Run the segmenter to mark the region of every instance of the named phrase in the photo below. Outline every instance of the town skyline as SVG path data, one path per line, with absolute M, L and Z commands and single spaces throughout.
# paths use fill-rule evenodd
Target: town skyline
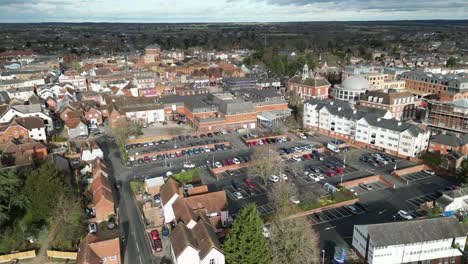
M 200 4 L 185 0 L 173 2 L 168 2 L 157 0 L 146 1 L 142 0 L 132 1 L 125 0 L 115 3 L 108 0 L 75 2 L 67 0 L 65 1 L 47 0 L 31 1 L 27 0 L 17 1 L 0 1 L 0 22 L 8 23 L 63 22 L 114 22 L 169 23 L 230 22 L 295 22 L 318 21 L 375 21 L 447 19 L 454 20 L 467 18 L 468 2 L 459 0 L 441 1 L 414 1 L 410 3 L 390 3 L 381 0 L 375 1 L 367 1 L 345 0 L 338 1 L 316 0 L 306 0 L 298 1 L 292 0 L 244 1 L 204 1 Z

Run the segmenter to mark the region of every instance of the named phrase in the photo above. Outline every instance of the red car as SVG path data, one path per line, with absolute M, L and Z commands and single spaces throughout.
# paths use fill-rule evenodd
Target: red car
M 182 156 L 181 152 L 176 152 L 176 157 L 181 157 Z
M 245 182 L 248 187 L 252 189 L 255 187 L 255 186 L 251 180 L 252 179 L 246 179 Z
M 153 241 L 156 240 L 160 239 L 159 238 L 159 234 L 157 230 L 155 229 L 153 230 L 152 230 L 150 234 L 151 234 L 151 237 Z
M 343 168 L 337 167 L 333 169 L 335 170 L 334 171 L 338 174 L 343 174 L 344 170 L 343 172 Z
M 227 160 L 228 165 L 234 165 L 234 162 L 231 160 Z
M 305 154 L 304 153 L 303 158 L 307 160 L 311 160 L 312 158 L 313 157 L 309 154 Z
M 144 159 L 144 163 L 149 163 L 151 160 L 151 158 L 147 156 L 145 156 Z
M 266 139 L 262 139 L 263 144 L 268 144 L 267 140 Z
M 334 172 L 335 171 L 330 170 L 326 172 L 326 175 L 330 177 L 332 177 L 336 175 Z

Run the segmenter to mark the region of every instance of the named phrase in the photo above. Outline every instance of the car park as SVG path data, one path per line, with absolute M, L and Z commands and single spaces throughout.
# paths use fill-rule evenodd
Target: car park
M 407 211 L 401 210 L 400 209 L 397 213 L 397 215 L 403 219 L 408 220 L 412 220 L 414 217 L 410 215 Z

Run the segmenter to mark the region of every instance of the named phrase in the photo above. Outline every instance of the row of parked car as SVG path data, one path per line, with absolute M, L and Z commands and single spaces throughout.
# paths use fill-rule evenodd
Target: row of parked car
M 179 157 L 197 155 L 210 152 L 218 151 L 222 151 L 230 148 L 231 147 L 223 144 L 215 144 L 213 149 L 206 146 L 197 148 L 193 148 L 191 149 L 178 151 L 169 153 L 161 154 L 154 156 L 145 156 L 136 160 L 138 164 L 148 163 L 161 160 Z M 131 163 L 131 161 L 129 165 L 133 165 Z
M 232 159 L 228 159 L 223 161 L 218 161 L 213 164 L 213 167 L 218 168 L 220 168 L 226 166 L 238 164 L 248 162 L 250 161 L 250 157 L 244 156 L 246 157 L 237 157 Z
M 368 154 L 364 154 L 360 156 L 360 160 L 368 163 L 372 166 L 377 167 L 386 165 L 393 162 L 396 162 L 396 159 L 390 156 L 382 154 L 383 153 L 372 153 Z
M 250 147 L 261 145 L 274 144 L 279 143 L 286 142 L 289 140 L 285 137 L 281 137 L 277 138 L 269 138 L 259 139 L 255 141 L 251 141 L 247 142 L 247 145 Z
M 316 154 L 318 153 L 314 146 L 310 145 L 303 145 L 301 146 L 292 147 L 286 148 L 282 148 L 279 150 L 279 154 L 282 155 L 296 153 L 306 152 L 310 151 L 314 154 Z

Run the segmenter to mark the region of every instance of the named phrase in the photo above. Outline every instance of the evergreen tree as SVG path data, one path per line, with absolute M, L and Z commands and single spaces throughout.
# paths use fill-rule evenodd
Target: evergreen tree
M 26 204 L 25 196 L 20 192 L 22 187 L 22 183 L 19 177 L 14 171 L 10 170 L 5 170 L 0 173 L 0 227 L 4 223 L 12 219 L 14 213 L 18 213 L 18 210 L 24 208 Z
M 241 210 L 230 231 L 224 246 L 226 262 L 230 264 L 267 264 L 271 262 L 265 239 L 262 233 L 262 228 L 263 222 L 257 213 L 255 204 L 249 204 Z

